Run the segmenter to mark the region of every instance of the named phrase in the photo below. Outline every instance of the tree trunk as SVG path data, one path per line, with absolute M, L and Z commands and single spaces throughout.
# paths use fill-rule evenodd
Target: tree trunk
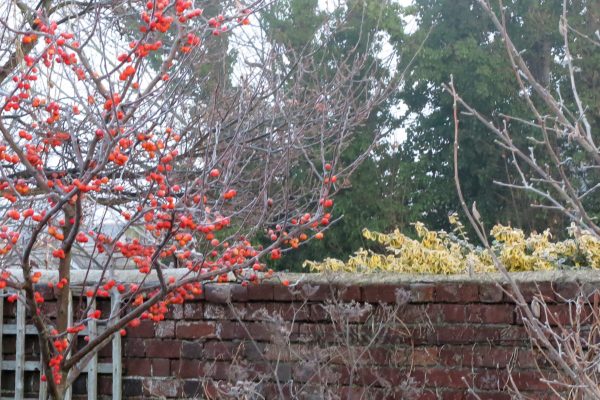
M 71 293 L 70 286 L 70 275 L 72 255 L 72 245 L 68 242 L 73 226 L 73 221 L 75 214 L 73 207 L 68 206 L 64 208 L 65 218 L 65 223 L 63 227 L 63 236 L 64 234 L 63 249 L 65 253 L 64 258 L 60 259 L 59 266 L 59 282 L 66 278 L 67 284 L 58 292 L 57 305 L 57 330 L 60 332 L 65 332 L 69 326 L 69 316 L 71 304 L 70 297 Z M 61 369 L 62 378 L 61 383 L 57 385 L 60 396 L 57 400 L 62 400 L 66 392 L 66 383 L 67 371 Z M 66 354 L 63 356 L 66 358 Z

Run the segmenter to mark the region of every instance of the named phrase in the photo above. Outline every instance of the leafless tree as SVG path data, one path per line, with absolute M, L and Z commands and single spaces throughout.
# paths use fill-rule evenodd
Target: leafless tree
M 374 304 L 342 300 L 344 289 L 330 287 L 332 293 L 328 300 L 320 304 L 310 303 L 310 299 L 320 287 L 305 284 L 300 288 L 290 288 L 293 295 L 300 300 L 295 303 L 289 303 L 278 312 L 263 308 L 241 314 L 232 302 L 228 304 L 229 312 L 246 331 L 247 341 L 239 342 L 239 347 L 230 354 L 232 364 L 227 379 L 219 380 L 206 379 L 203 396 L 210 399 L 263 399 L 274 395 L 278 398 L 302 399 L 306 397 L 335 400 L 358 398 L 366 399 L 376 397 L 418 397 L 422 392 L 415 380 L 411 378 L 413 355 L 411 343 L 411 329 L 402 322 L 402 314 L 410 296 L 406 291 L 398 290 L 396 304 Z M 383 352 L 396 355 L 392 373 L 379 368 Z M 246 324 L 251 320 L 261 325 L 265 333 L 259 338 L 253 337 Z M 309 315 L 320 315 L 312 324 L 300 323 Z M 291 362 L 294 366 L 294 379 L 284 372 Z M 251 361 L 244 358 L 246 354 L 253 354 Z M 264 367 L 257 370 L 256 363 Z M 265 344 L 266 333 L 270 337 Z
M 515 46 L 508 31 L 502 1 L 496 7 L 486 0 L 477 1 L 489 17 L 506 46 L 507 58 L 514 72 L 520 95 L 527 104 L 531 117 L 503 115 L 500 123 L 493 122 L 490 116 L 482 115 L 476 107 L 464 101 L 452 81 L 444 88 L 453 96 L 455 129 L 454 154 L 455 181 L 462 207 L 480 240 L 488 250 L 497 269 L 510 284 L 510 293 L 519 308 L 533 344 L 540 350 L 555 369 L 557 376 L 546 381 L 559 397 L 600 399 L 598 368 L 597 312 L 590 291 L 582 291 L 573 298 L 561 300 L 569 304 L 570 316 L 566 322 L 557 318 L 541 295 L 528 302 L 500 259 L 493 253 L 483 221 L 484 216 L 479 215 L 475 204 L 469 207 L 462 193 L 458 173 L 460 108 L 466 115 L 476 118 L 495 135 L 496 142 L 512 156 L 512 163 L 521 179 L 520 183 L 496 182 L 510 188 L 528 191 L 541 200 L 533 206 L 559 210 L 574 223 L 574 234 L 600 237 L 600 230 L 596 218 L 586 209 L 585 200 L 594 195 L 600 187 L 596 182 L 590 186 L 581 183 L 581 175 L 592 175 L 600 165 L 600 154 L 596 143 L 597 138 L 590 120 L 591 111 L 584 102 L 578 90 L 581 54 L 572 53 L 573 44 L 584 41 L 598 51 L 597 31 L 583 32 L 569 23 L 570 2 L 562 1 L 562 15 L 557 28 L 563 39 L 561 61 L 564 65 L 565 76 L 558 88 L 549 87 L 531 72 L 521 50 Z M 527 138 L 527 146 L 518 145 L 511 128 L 513 123 L 524 124 L 535 129 L 538 136 Z M 568 156 L 576 152 L 577 160 Z M 587 6 L 594 7 L 591 1 Z
M 340 157 L 356 129 L 397 85 L 400 76 L 378 74 L 380 66 L 355 48 L 336 59 L 337 68 L 322 74 L 323 59 L 315 56 L 326 37 L 314 38 L 299 55 L 279 53 L 263 38 L 252 40 L 255 59 L 235 68 L 228 61 L 227 47 L 245 30 L 254 29 L 267 2 L 260 0 L 243 6 L 238 2 L 206 2 L 206 13 L 192 1 L 176 0 L 31 1 L 11 0 L 0 4 L 0 88 L 3 98 L 0 120 L 0 186 L 2 191 L 1 284 L 12 289 L 8 301 L 23 301 L 38 331 L 44 371 L 52 398 L 60 399 L 94 353 L 127 326 L 135 326 L 139 318 L 159 319 L 169 304 L 180 302 L 202 290 L 202 282 L 218 279 L 255 281 L 266 257 L 274 258 L 316 235 L 332 221 L 332 197 L 363 157 L 343 166 Z M 123 303 L 108 315 L 96 315 L 84 303 L 75 309 L 73 322 L 68 321 L 71 275 L 74 269 L 101 271 L 98 280 L 77 283 L 89 298 L 114 296 Z M 35 288 L 41 270 L 57 271 L 58 318 L 45 316 L 38 304 L 43 300 Z M 81 347 L 74 332 L 84 328 L 91 319 L 99 319 L 108 325 L 104 332 Z M 118 282 L 117 269 L 139 271 L 141 284 L 126 286 Z M 265 247 L 250 244 L 266 227 L 271 242 Z M 166 268 L 182 268 L 188 272 L 169 278 L 162 271 Z

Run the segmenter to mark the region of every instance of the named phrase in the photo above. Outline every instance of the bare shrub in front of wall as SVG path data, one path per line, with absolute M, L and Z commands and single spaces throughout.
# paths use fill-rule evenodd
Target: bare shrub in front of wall
M 322 303 L 310 303 L 305 300 L 277 311 L 260 308 L 253 312 L 252 318 L 261 321 L 258 336 L 256 325 L 251 326 L 243 321 L 238 309 L 229 303 L 229 310 L 235 315 L 246 331 L 248 340 L 239 343 L 233 353 L 232 364 L 224 380 L 208 379 L 198 394 L 199 398 L 223 399 L 304 398 L 327 399 L 340 399 L 356 396 L 367 399 L 381 396 L 393 398 L 398 396 L 417 397 L 421 391 L 411 376 L 412 349 L 409 329 L 400 318 L 403 308 L 408 300 L 408 292 L 398 290 L 396 304 L 374 304 L 354 301 L 341 301 L 337 296 Z M 306 285 L 293 293 L 300 296 L 310 295 L 312 288 Z M 298 323 L 309 315 L 312 323 Z M 283 313 L 293 313 L 292 317 L 284 317 Z

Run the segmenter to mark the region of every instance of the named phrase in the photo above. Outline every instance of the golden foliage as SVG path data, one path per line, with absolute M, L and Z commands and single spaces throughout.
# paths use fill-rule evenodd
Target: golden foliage
M 365 238 L 385 247 L 382 253 L 361 249 L 345 262 L 328 258 L 321 262 L 305 261 L 304 265 L 315 271 L 360 272 L 383 272 L 433 274 L 455 274 L 471 272 L 478 273 L 491 272 L 495 270 L 489 253 L 482 247 L 471 244 L 467 239 L 464 227 L 454 213 L 449 219 L 454 228 L 450 233 L 443 231 L 430 231 L 420 222 L 413 224 L 417 234 L 417 239 L 412 239 L 402 233 L 397 229 L 387 234 L 371 231 L 364 229 L 362 233 Z M 490 232 L 493 239 L 492 249 L 509 271 L 531 271 L 584 266 L 600 269 L 600 240 L 589 233 L 580 231 L 573 226 L 569 229 L 570 239 L 554 242 L 548 230 L 526 236 L 522 230 L 502 225 L 495 225 Z

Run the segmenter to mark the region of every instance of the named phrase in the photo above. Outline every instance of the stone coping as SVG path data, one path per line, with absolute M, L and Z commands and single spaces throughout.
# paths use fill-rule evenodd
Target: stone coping
M 416 274 L 380 273 L 293 273 L 281 272 L 276 274 L 276 277 L 263 281 L 276 283 L 282 280 L 289 280 L 291 284 L 298 282 L 329 284 L 365 285 L 372 284 L 393 284 L 450 282 L 506 282 L 505 278 L 499 273 L 477 274 L 436 275 Z M 510 273 L 519 282 L 573 282 L 600 283 L 600 270 L 584 269 L 577 270 L 564 270 L 521 272 Z M 102 276 L 102 270 L 72 270 L 71 275 L 71 281 L 72 285 L 92 284 L 98 282 Z M 113 278 L 121 282 L 140 283 L 145 276 L 134 270 L 119 270 L 114 272 Z M 34 270 L 43 273 L 38 283 L 54 282 L 58 281 L 58 270 Z M 175 277 L 190 276 L 188 269 L 166 269 L 162 271 L 166 277 L 174 276 Z M 154 284 L 158 282 L 155 271 L 152 271 L 145 279 L 145 284 Z M 22 271 L 18 269 L 9 269 L 12 275 L 18 278 L 22 276 Z M 110 279 L 111 275 L 107 271 L 104 275 L 104 280 Z

